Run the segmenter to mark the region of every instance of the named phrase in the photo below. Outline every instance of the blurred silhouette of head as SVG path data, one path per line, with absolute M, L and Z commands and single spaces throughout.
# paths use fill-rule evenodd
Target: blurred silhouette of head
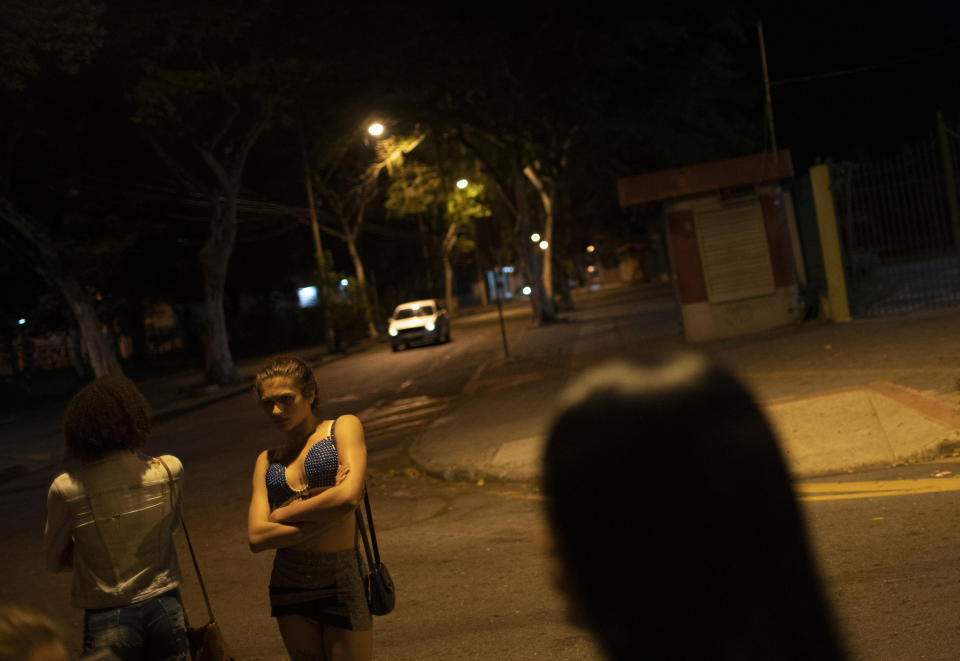
M 589 370 L 563 393 L 545 445 L 543 471 L 547 516 L 562 572 L 562 584 L 572 608 L 592 630 L 610 659 L 838 659 L 842 657 L 813 564 L 790 481 L 774 435 L 750 394 L 735 378 L 699 354 L 683 352 L 637 364 L 612 363 Z
M 60 633 L 51 620 L 44 615 L 29 608 L 8 604 L 0 606 L 0 661 L 65 661 L 69 658 Z
M 140 449 L 150 428 L 150 407 L 143 395 L 131 380 L 123 376 L 108 375 L 97 378 L 82 389 L 70 400 L 64 415 L 64 429 L 67 453 L 83 461 L 94 460 L 110 452 L 123 449 L 136 451 Z

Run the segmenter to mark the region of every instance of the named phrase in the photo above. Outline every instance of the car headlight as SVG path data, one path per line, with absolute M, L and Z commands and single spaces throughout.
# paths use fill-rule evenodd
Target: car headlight
M 397 329 L 393 326 L 391 325 L 389 328 L 388 332 L 391 337 L 395 337 L 399 334 L 398 333 Z
M 435 327 L 434 321 L 430 321 L 426 323 L 425 327 L 428 332 L 430 332 L 434 331 Z

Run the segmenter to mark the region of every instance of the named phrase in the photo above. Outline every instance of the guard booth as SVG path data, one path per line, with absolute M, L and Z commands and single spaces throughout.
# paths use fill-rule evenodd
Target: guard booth
M 693 342 L 729 337 L 787 325 L 799 319 L 802 313 L 790 227 L 780 180 L 794 176 L 789 149 L 620 178 L 617 182 L 620 208 L 660 201 L 664 202 L 665 236 L 686 339 Z

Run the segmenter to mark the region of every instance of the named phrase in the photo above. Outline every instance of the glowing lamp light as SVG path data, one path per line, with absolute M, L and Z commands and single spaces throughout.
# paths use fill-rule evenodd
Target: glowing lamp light
M 544 240 L 543 240 L 539 242 L 539 245 L 540 249 L 545 250 L 549 247 L 549 245 L 548 241 Z
M 533 233 L 530 238 L 532 242 L 536 243 L 540 241 L 541 240 L 541 236 L 537 233 Z
M 595 271 L 595 267 L 591 265 L 587 267 L 587 270 L 589 273 L 593 273 Z
M 398 331 L 395 327 L 391 326 L 390 327 L 388 331 L 390 336 L 395 337 L 398 335 Z
M 19 318 L 17 322 L 18 325 L 25 325 L 26 321 L 26 319 L 24 318 Z
M 426 331 L 430 332 L 434 331 L 435 327 L 435 325 L 432 321 L 427 323 L 425 326 Z
M 456 183 L 456 187 L 461 190 L 465 189 L 468 185 L 468 180 L 461 178 Z
M 342 287 L 346 287 L 349 284 L 347 279 L 346 278 L 342 278 L 344 279 L 341 279 L 340 284 Z
M 306 287 L 298 288 L 297 293 L 299 304 L 301 308 L 315 307 L 318 303 L 318 297 L 317 288 L 314 286 L 308 286 Z
M 379 122 L 375 122 L 368 127 L 368 133 L 373 136 L 379 136 L 383 134 L 384 130 L 384 126 Z
M 527 296 L 531 294 L 533 289 L 529 286 L 524 286 L 522 289 L 522 293 Z
M 585 252 L 592 253 L 595 251 L 595 246 L 593 245 L 588 245 Z

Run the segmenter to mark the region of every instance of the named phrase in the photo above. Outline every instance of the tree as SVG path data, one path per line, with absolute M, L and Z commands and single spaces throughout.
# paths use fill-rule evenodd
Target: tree
M 481 163 L 491 182 L 492 200 L 512 218 L 514 246 L 521 270 L 534 289 L 530 300 L 537 323 L 549 323 L 554 317 L 549 274 L 553 264 L 549 250 L 544 256 L 529 240 L 533 227 L 552 237 L 561 185 L 572 186 L 571 197 L 592 195 L 597 185 L 606 189 L 603 213 L 616 207 L 613 184 L 616 176 L 708 158 L 719 152 L 729 157 L 748 150 L 742 118 L 749 97 L 731 60 L 730 50 L 744 37 L 742 28 L 723 7 L 695 7 L 682 1 L 658 6 L 635 5 L 604 13 L 587 6 L 563 6 L 543 1 L 482 12 L 442 3 L 429 3 L 389 16 L 396 32 L 409 38 L 392 48 L 393 60 L 384 66 L 383 87 L 393 90 L 392 101 L 435 131 L 453 131 Z M 563 174 L 571 167 L 589 176 L 580 180 Z
M 478 218 L 489 216 L 490 210 L 483 201 L 484 185 L 474 181 L 468 181 L 464 187 L 455 187 L 441 173 L 439 167 L 450 166 L 449 162 L 436 168 L 415 160 L 395 168 L 385 204 L 388 214 L 395 217 L 428 215 L 439 219 L 442 229 L 441 250 L 444 279 L 444 294 L 447 308 L 452 311 L 456 307 L 453 292 L 453 271 L 451 257 L 456 249 L 462 252 L 475 252 L 473 221 Z
M 261 28 L 271 17 L 268 1 L 242 7 L 203 3 L 167 7 L 155 14 L 134 19 L 141 27 L 141 41 L 149 46 L 140 61 L 140 76 L 129 95 L 134 105 L 133 121 L 146 128 L 155 152 L 177 182 L 188 191 L 199 195 L 207 202 L 210 214 L 207 237 L 199 255 L 203 273 L 205 379 L 212 384 L 230 383 L 236 376 L 224 310 L 224 294 L 229 264 L 238 229 L 238 204 L 249 154 L 273 118 L 301 63 L 248 47 L 247 43 L 268 44 Z M 151 34 L 159 29 L 162 39 L 151 42 L 147 33 L 148 25 Z
M 71 269 L 51 229 L 56 224 L 52 218 L 41 218 L 22 209 L 29 201 L 16 201 L 13 196 L 13 179 L 15 171 L 24 169 L 24 164 L 14 160 L 24 156 L 18 147 L 27 134 L 56 134 L 37 122 L 46 115 L 35 111 L 44 101 L 32 97 L 29 85 L 45 72 L 43 64 L 51 55 L 56 59 L 57 69 L 73 75 L 88 62 L 101 44 L 103 32 L 99 22 L 101 11 L 99 6 L 82 0 L 26 2 L 15 0 L 0 6 L 0 92 L 3 110 L 3 138 L 7 157 L 0 173 L 0 244 L 22 259 L 64 298 L 79 328 L 81 341 L 95 376 L 122 373 L 114 351 L 103 334 L 93 297 Z M 51 176 L 47 163 L 41 165 L 47 178 Z
M 364 224 L 369 206 L 379 191 L 380 174 L 385 171 L 392 172 L 402 164 L 404 155 L 416 148 L 425 137 L 422 133 L 407 137 L 389 137 L 377 140 L 374 146 L 374 157 L 370 157 L 368 148 L 364 145 L 355 132 L 348 131 L 345 137 L 338 141 L 333 148 L 319 157 L 320 165 L 316 170 L 315 181 L 320 197 L 327 203 L 340 231 L 326 230 L 346 243 L 354 268 L 370 337 L 375 339 L 378 335 L 373 319 L 367 290 L 368 286 L 363 261 L 357 246 L 357 241 Z

